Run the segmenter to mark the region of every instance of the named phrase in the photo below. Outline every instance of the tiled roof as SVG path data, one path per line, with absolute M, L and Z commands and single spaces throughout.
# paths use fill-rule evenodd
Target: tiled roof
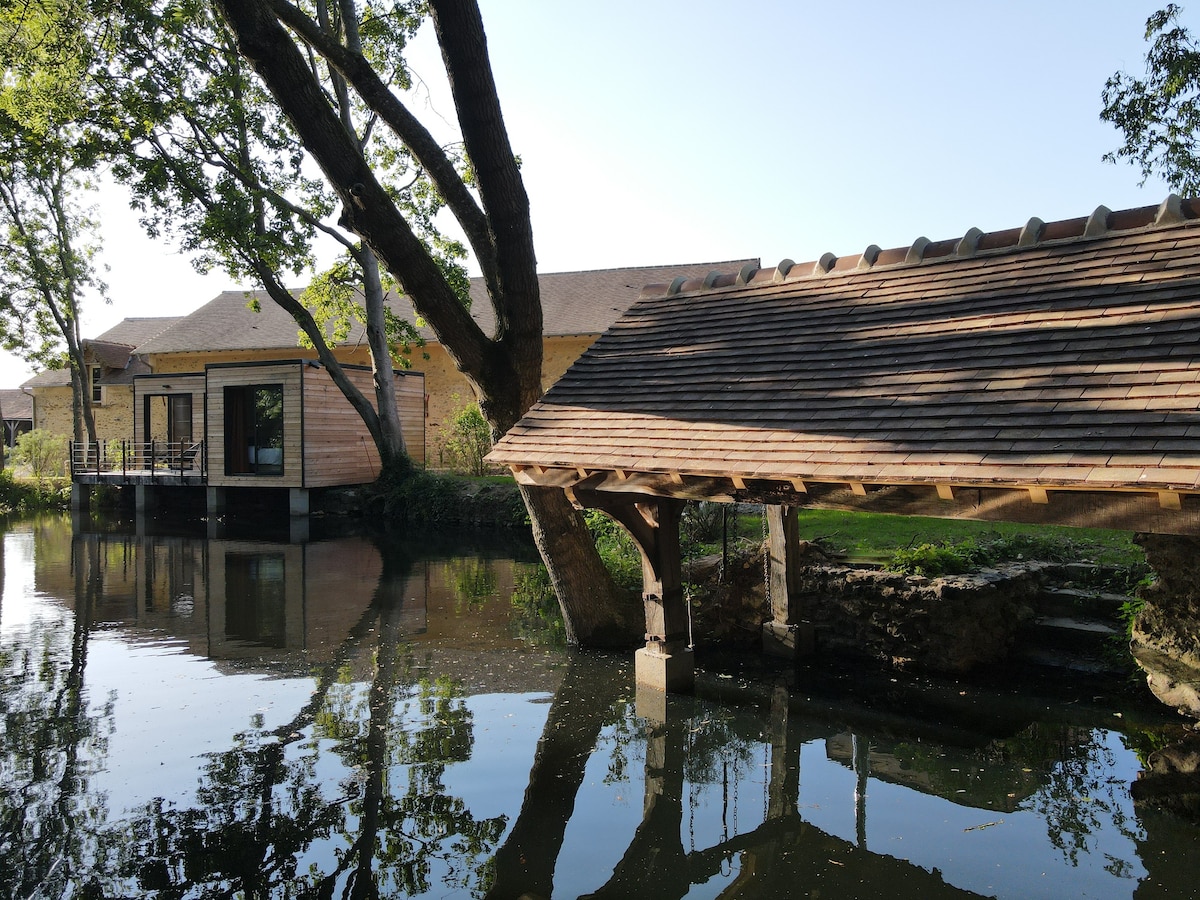
M 32 419 L 33 412 L 32 407 L 32 396 L 19 389 L 0 389 L 0 410 L 6 420 L 27 419 Z
M 164 316 L 160 317 L 134 317 L 126 318 L 94 339 L 96 341 L 125 345 L 129 347 L 136 347 L 185 318 L 184 316 Z
M 1079 489 L 1200 490 L 1200 218 L 1200 202 L 1169 198 L 1162 206 L 1111 213 L 1102 207 L 1089 217 L 984 234 L 974 229 L 963 238 L 886 251 L 873 246 L 859 256 L 736 271 L 702 281 L 685 278 L 651 288 L 493 449 L 491 460 L 511 466 L 692 475 L 840 483 L 1042 486 Z
M 544 318 L 544 333 L 549 336 L 602 333 L 633 303 L 644 284 L 682 274 L 700 279 L 712 271 L 738 267 L 758 260 L 737 261 L 545 274 L 539 276 Z M 298 328 L 294 320 L 263 292 L 226 291 L 188 316 L 136 346 L 139 354 L 220 350 L 289 349 L 297 347 Z M 471 279 L 472 314 L 487 334 L 494 330 L 494 316 L 481 279 Z M 388 305 L 402 318 L 412 321 L 415 315 L 406 297 L 391 298 Z M 352 345 L 365 342 L 364 328 L 356 326 L 344 343 Z M 248 308 L 249 300 L 258 299 L 260 309 L 257 313 Z M 425 330 L 426 340 L 435 340 L 431 331 Z

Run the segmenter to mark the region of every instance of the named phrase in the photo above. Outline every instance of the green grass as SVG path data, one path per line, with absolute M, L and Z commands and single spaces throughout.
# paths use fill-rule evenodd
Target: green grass
M 854 558 L 887 560 L 898 550 L 914 548 L 924 544 L 953 545 L 967 542 L 1028 547 L 1027 558 L 1035 549 L 1045 553 L 1056 547 L 1058 556 L 1113 566 L 1135 565 L 1144 561 L 1144 555 L 1129 532 L 1106 530 L 901 516 L 867 513 L 801 509 L 799 515 L 799 530 L 801 539 L 817 542 L 828 549 Z

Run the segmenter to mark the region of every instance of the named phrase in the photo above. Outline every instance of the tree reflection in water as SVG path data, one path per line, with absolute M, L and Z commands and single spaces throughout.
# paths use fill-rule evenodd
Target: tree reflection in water
M 546 707 L 536 751 L 502 777 L 526 781 L 522 803 L 490 807 L 454 774 L 486 759 L 491 749 L 478 735 L 472 695 L 487 690 L 492 671 L 528 664 L 528 657 L 470 668 L 478 643 L 439 664 L 404 625 L 412 626 L 412 556 L 401 546 L 387 546 L 373 595 L 368 587 L 335 648 L 317 655 L 307 702 L 277 726 L 256 716 L 227 747 L 203 757 L 199 786 L 185 801 L 154 800 L 113 816 L 91 777 L 105 765 L 106 737 L 115 726 L 112 700 L 86 702 L 87 638 L 108 570 L 102 541 L 74 541 L 74 614 L 33 623 L 38 639 L 1 645 L 0 882 L 12 896 L 208 898 L 454 896 L 500 898 L 565 896 L 679 898 L 701 889 L 706 896 L 773 897 L 820 892 L 821 896 L 927 898 L 978 896 L 938 872 L 938 857 L 901 859 L 879 824 L 880 795 L 938 803 L 950 839 L 963 840 L 953 811 L 965 811 L 975 825 L 1028 817 L 1022 841 L 1040 840 L 1074 869 L 1108 869 L 1104 887 L 1129 886 L 1123 895 L 1164 898 L 1194 881 L 1196 865 L 1168 854 L 1180 841 L 1160 819 L 1133 817 L 1125 779 L 1113 778 L 1112 736 L 1081 717 L 1057 725 L 983 705 L 953 726 L 894 712 L 904 701 L 877 693 L 886 715 L 846 695 L 817 715 L 796 693 L 794 672 L 771 684 L 701 683 L 701 697 L 634 697 L 626 661 L 584 654 L 555 655 L 557 685 Z M 504 582 L 487 559 L 467 556 L 441 570 L 452 614 L 476 622 Z M 829 811 L 801 801 L 802 768 L 812 792 L 813 771 L 838 786 Z M 603 791 L 643 800 L 618 812 Z M 170 554 L 157 545 L 146 550 L 168 567 Z M 578 870 L 581 842 L 590 867 Z M 540 618 L 525 612 L 523 629 Z

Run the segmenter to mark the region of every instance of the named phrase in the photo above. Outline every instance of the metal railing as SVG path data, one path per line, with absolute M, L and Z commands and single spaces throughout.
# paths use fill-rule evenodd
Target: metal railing
M 157 441 L 141 442 L 122 440 L 110 440 L 102 442 L 70 441 L 69 448 L 71 475 L 120 475 L 124 477 L 136 475 L 144 476 L 167 475 L 183 477 L 189 474 L 203 476 L 206 472 L 206 449 L 204 441 L 188 442 Z

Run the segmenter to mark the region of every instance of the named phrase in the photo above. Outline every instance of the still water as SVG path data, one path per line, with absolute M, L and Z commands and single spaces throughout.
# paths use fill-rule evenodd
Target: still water
M 3 526 L 0 609 L 0 887 L 8 897 L 826 897 L 1191 897 L 1200 889 L 1200 827 L 1135 805 L 1129 792 L 1147 750 L 1179 730 L 1179 722 L 1155 706 L 1101 690 L 1031 682 L 1004 690 L 862 673 L 724 666 L 702 655 L 696 697 L 637 697 L 628 657 L 570 653 L 536 611 L 513 605 L 514 587 L 533 571 L 531 550 L 473 538 L 268 540 L 261 534 L 211 539 L 198 534 L 73 533 L 69 520 L 52 518 Z

